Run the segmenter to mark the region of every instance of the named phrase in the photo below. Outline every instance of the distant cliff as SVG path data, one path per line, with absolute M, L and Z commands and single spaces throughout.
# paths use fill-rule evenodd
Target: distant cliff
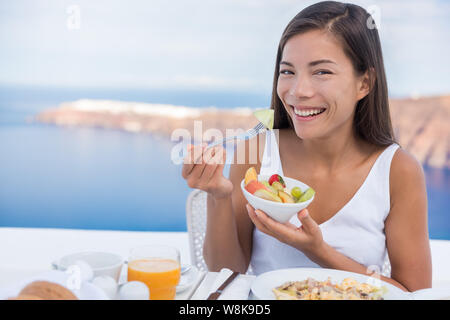
M 416 99 L 394 99 L 390 100 L 390 106 L 395 135 L 401 146 L 412 154 L 423 164 L 438 168 L 450 168 L 450 96 L 439 96 L 437 97 L 427 97 Z
M 202 131 L 215 127 L 223 132 L 228 128 L 240 128 L 247 129 L 258 122 L 252 115 L 253 109 L 249 108 L 218 109 L 214 107 L 204 108 L 198 108 L 160 104 L 155 104 L 135 102 L 129 102 L 102 100 L 84 100 L 63 103 L 57 108 L 44 111 L 35 117 L 35 121 L 65 126 L 81 126 L 96 127 L 108 129 L 119 129 L 131 132 L 150 132 L 170 137 L 173 131 L 178 128 L 184 128 L 193 133 L 194 120 L 202 120 Z
M 252 115 L 253 108 L 218 109 L 213 107 L 209 108 L 196 108 L 180 106 L 103 100 L 77 100 L 79 101 L 62 103 L 59 107 L 42 112 L 35 117 L 35 121 L 65 126 L 85 126 L 109 129 L 119 129 L 134 132 L 149 132 L 170 137 L 173 131 L 178 128 L 184 128 L 192 133 L 194 128 L 194 120 L 202 120 L 202 131 L 212 128 L 220 129 L 224 134 L 226 129 L 248 129 L 255 125 L 257 121 Z M 401 146 L 410 152 L 423 164 L 438 168 L 450 168 L 450 96 L 441 96 L 415 99 L 390 99 L 391 113 L 395 134 Z

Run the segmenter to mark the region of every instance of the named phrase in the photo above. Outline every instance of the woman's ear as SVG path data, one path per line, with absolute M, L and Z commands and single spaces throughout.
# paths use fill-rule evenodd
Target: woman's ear
M 373 67 L 370 67 L 364 74 L 360 76 L 360 80 L 358 84 L 358 92 L 357 99 L 358 101 L 362 99 L 369 94 L 369 93 L 372 89 L 374 85 L 376 76 L 375 71 Z

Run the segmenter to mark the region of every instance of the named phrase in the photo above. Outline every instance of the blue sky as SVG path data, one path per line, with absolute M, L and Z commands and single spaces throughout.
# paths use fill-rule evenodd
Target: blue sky
M 192 0 L 131 0 L 127 1 L 107 0 L 51 0 L 0 1 L 0 84 L 21 84 L 55 86 L 186 89 L 239 90 L 266 92 L 271 89 L 276 49 L 282 32 L 289 20 L 302 9 L 316 1 L 272 0 Z M 353 1 L 366 9 L 375 8 L 379 15 L 380 31 L 390 92 L 394 96 L 426 95 L 450 93 L 450 40 L 450 1 L 406 1 Z M 79 30 L 67 26 L 75 14 L 70 9 L 74 4 L 79 12 Z

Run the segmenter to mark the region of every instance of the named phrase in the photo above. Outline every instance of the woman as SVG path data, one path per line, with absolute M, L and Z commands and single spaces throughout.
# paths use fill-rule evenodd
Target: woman
M 304 182 L 316 191 L 315 199 L 308 208 L 297 213 L 301 228 L 294 223 L 281 224 L 247 204 L 239 186 L 248 168 L 255 165 L 248 163 L 231 165 L 229 179 L 223 176 L 223 163 L 206 159 L 225 157 L 225 150 L 220 147 L 205 149 L 205 145 L 192 147 L 181 172 L 190 187 L 207 191 L 207 227 L 203 251 L 208 268 L 215 271 L 225 267 L 245 273 L 250 264 L 256 274 L 274 269 L 290 267 L 319 267 L 337 269 L 364 274 L 380 270 L 387 253 L 391 264 L 391 275 L 379 277 L 406 291 L 411 291 L 431 287 L 431 261 L 428 235 L 426 187 L 422 167 L 415 159 L 395 143 L 389 112 L 387 88 L 379 36 L 369 14 L 359 6 L 328 1 L 315 4 L 301 11 L 286 27 L 280 41 L 275 69 L 271 106 L 275 111 L 275 128 L 279 130 L 279 146 L 267 132 L 264 146 L 245 142 L 246 155 L 256 151 L 260 156 L 265 148 L 279 151 L 281 169 L 284 175 Z M 258 172 L 267 160 L 266 154 L 255 166 Z M 194 154 L 199 154 L 198 161 L 194 162 Z

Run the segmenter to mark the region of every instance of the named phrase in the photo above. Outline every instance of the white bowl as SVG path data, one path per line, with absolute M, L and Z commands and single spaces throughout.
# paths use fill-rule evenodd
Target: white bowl
M 314 200 L 314 196 L 310 199 L 306 201 L 298 203 L 281 203 L 268 200 L 257 197 L 248 192 L 245 188 L 245 179 L 243 179 L 241 183 L 241 188 L 244 195 L 247 200 L 251 206 L 264 212 L 269 216 L 275 220 L 282 223 L 286 223 L 295 215 L 300 211 L 305 208 Z M 304 193 L 309 186 L 297 180 L 287 177 L 283 177 L 286 187 L 287 191 L 290 192 L 293 187 L 299 187 Z M 266 176 L 258 175 L 258 181 L 268 180 L 271 176 Z
M 87 263 L 92 269 L 93 273 L 93 277 L 102 276 L 109 276 L 116 280 L 116 283 L 119 279 L 120 273 L 124 262 L 123 258 L 119 255 L 114 253 L 105 252 L 89 251 L 86 252 L 80 252 L 67 255 L 62 257 L 58 260 L 52 263 L 53 267 L 54 268 L 62 271 L 66 271 L 70 266 L 76 265 L 77 261 L 81 260 Z

